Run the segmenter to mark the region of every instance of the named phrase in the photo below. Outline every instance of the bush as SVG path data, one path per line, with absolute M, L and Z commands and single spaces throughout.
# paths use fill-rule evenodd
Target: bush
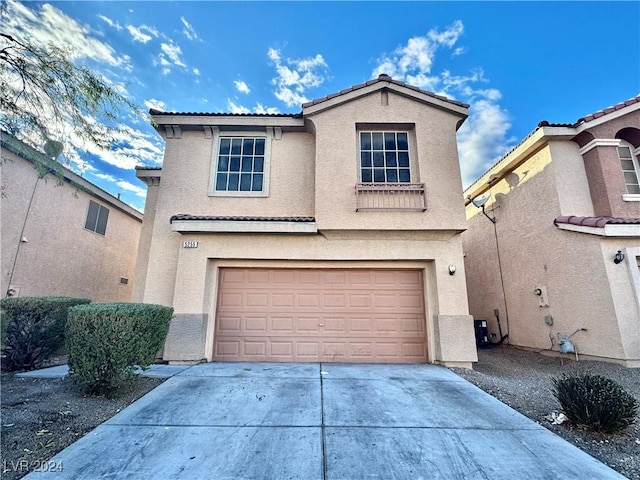
M 553 394 L 560 403 L 565 414 L 572 422 L 598 432 L 611 433 L 619 431 L 633 423 L 638 407 L 638 401 L 629 394 L 618 384 L 612 380 L 598 375 L 566 376 L 559 378 L 553 379 Z
M 64 333 L 69 308 L 78 305 L 91 303 L 89 299 L 66 297 L 16 297 L 0 299 L 0 307 L 2 311 L 2 368 L 9 371 L 24 370 L 32 370 L 42 365 L 47 359 L 64 345 Z
M 127 303 L 97 303 L 75 307 L 70 310 L 66 333 L 66 340 L 69 358 L 70 377 L 85 393 L 101 395 L 113 392 L 122 387 L 136 375 L 136 367 L 147 368 L 154 360 L 157 353 L 163 345 L 174 309 L 158 305 Z

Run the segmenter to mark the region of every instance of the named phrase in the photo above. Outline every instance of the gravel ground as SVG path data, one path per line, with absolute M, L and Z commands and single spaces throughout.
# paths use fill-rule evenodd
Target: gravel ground
M 2 462 L 2 468 L 0 476 L 3 480 L 12 480 L 20 478 L 34 470 L 64 470 L 64 465 L 57 465 L 47 461 L 54 455 L 74 442 L 160 384 L 164 380 L 142 377 L 137 379 L 134 385 L 120 393 L 117 398 L 109 398 L 83 395 L 76 389 L 69 379 L 34 379 L 20 378 L 10 374 L 3 373 L 1 377 L 1 438 L 0 442 Z
M 474 366 L 474 370 L 460 369 L 452 369 L 458 374 L 506 404 L 552 431 L 632 480 L 640 480 L 640 414 L 635 423 L 619 434 L 600 434 L 589 432 L 568 423 L 554 425 L 544 418 L 554 411 L 560 412 L 560 406 L 551 393 L 552 384 L 550 379 L 566 374 L 598 374 L 614 380 L 640 401 L 640 369 L 631 369 L 610 363 L 590 361 L 576 361 L 564 359 L 564 366 L 558 357 L 551 357 L 505 345 L 487 350 L 478 350 L 479 362 Z

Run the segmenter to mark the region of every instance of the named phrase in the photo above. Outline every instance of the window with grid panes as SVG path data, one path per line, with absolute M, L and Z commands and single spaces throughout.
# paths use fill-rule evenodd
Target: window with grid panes
M 265 161 L 265 137 L 220 137 L 218 153 L 215 190 L 231 192 L 263 192 Z
M 640 184 L 639 180 L 637 159 L 634 159 L 634 155 L 630 147 L 625 145 L 617 147 L 618 155 L 620 160 L 627 192 L 630 194 L 640 194 Z
M 361 131 L 359 135 L 360 145 L 360 179 L 362 183 L 406 183 L 411 182 L 409 155 L 408 133 L 392 131 Z

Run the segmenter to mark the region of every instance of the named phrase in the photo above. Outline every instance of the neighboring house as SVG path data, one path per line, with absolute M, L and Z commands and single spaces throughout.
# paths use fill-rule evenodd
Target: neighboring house
M 55 173 L 50 167 L 54 162 L 45 155 L 31 148 L 10 135 L 2 133 L 1 167 L 2 184 L 1 215 L 2 275 L 1 286 L 3 296 L 64 296 L 85 297 L 95 301 L 130 301 L 139 238 L 142 225 L 142 214 L 59 164 Z
M 574 124 L 555 125 L 543 122 L 525 139 L 465 191 L 469 229 L 463 236 L 470 311 L 476 319 L 486 319 L 496 342 L 498 333 L 494 310 L 499 309 L 503 331 L 508 331 L 510 344 L 538 350 L 570 351 L 572 345 L 580 358 L 612 361 L 631 367 L 640 367 L 640 96 L 580 119 Z M 479 206 L 484 200 L 486 217 L 471 199 Z M 569 337 L 572 344 L 561 343 Z M 495 219 L 494 225 L 486 216 Z
M 166 361 L 235 361 L 434 362 L 468 367 L 477 360 L 472 319 L 468 312 L 460 234 L 466 227 L 455 133 L 468 115 L 468 106 L 421 90 L 385 76 L 303 105 L 302 113 L 277 115 L 151 112 L 156 128 L 166 140 L 163 169 L 138 168 L 137 176 L 149 185 L 134 294 L 136 300 L 173 306 L 175 314 L 164 351 Z

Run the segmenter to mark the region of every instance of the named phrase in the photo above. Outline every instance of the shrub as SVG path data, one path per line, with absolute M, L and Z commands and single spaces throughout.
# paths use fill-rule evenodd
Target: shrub
M 89 305 L 78 306 L 71 309 L 66 331 L 66 340 L 69 358 L 70 377 L 86 394 L 108 394 L 121 388 L 136 375 L 136 367 L 147 368 L 154 360 L 165 340 L 173 312 L 172 308 L 157 305 L 129 303 L 98 303 Z
M 39 367 L 47 359 L 64 345 L 64 332 L 69 308 L 78 305 L 91 303 L 89 299 L 66 297 L 16 297 L 0 299 L 0 307 L 2 311 L 2 368 L 9 371 L 24 370 L 31 370 Z
M 625 391 L 621 386 L 612 380 L 598 375 L 588 375 L 570 376 L 566 375 L 560 378 L 553 379 L 553 394 L 560 403 L 565 414 L 571 421 L 593 431 L 609 433 L 620 431 L 632 423 L 638 408 L 638 403 L 636 399 Z

